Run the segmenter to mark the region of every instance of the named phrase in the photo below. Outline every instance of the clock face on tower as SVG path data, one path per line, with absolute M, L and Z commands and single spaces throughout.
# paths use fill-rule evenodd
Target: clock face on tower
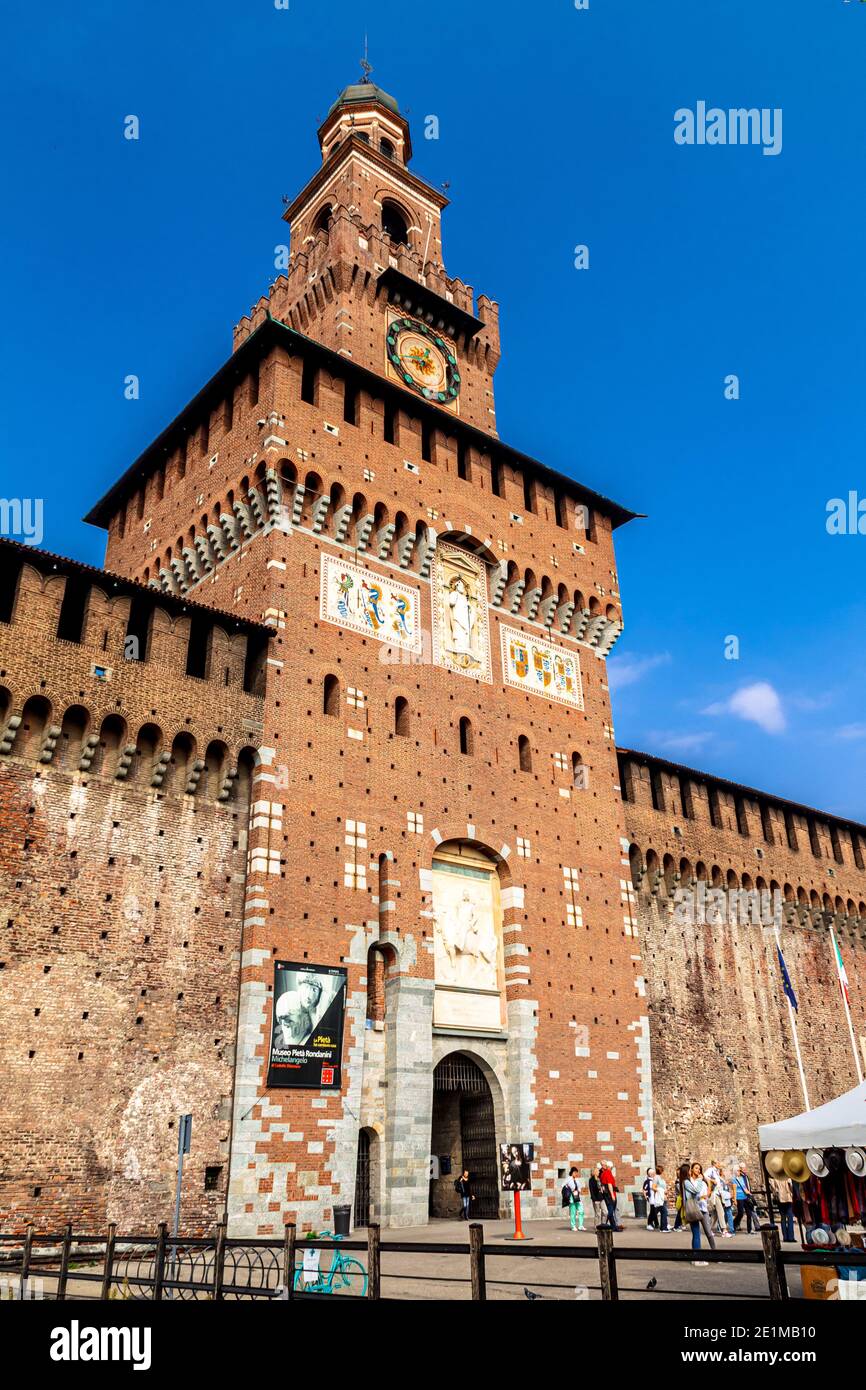
M 449 405 L 456 401 L 460 390 L 461 380 L 456 357 L 447 341 L 425 324 L 412 318 L 394 318 L 388 326 L 386 347 L 389 364 L 401 382 L 427 399 L 442 404 Z

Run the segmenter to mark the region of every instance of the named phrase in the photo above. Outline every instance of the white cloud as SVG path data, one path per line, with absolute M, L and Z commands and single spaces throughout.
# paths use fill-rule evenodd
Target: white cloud
M 607 663 L 609 684 L 612 689 L 620 690 L 639 681 L 653 669 L 670 662 L 670 653 L 666 652 L 644 657 L 629 655 L 611 657 Z
M 715 736 L 709 732 L 675 735 L 663 735 L 655 740 L 663 749 L 682 753 L 699 751 Z
M 779 733 L 785 730 L 786 721 L 779 694 L 769 682 L 761 681 L 742 687 L 727 699 L 709 706 L 703 712 L 709 715 L 730 714 L 745 721 L 754 723 L 769 733 Z
M 846 740 L 857 740 L 866 739 L 866 723 L 853 723 L 840 727 L 837 731 L 837 737 Z

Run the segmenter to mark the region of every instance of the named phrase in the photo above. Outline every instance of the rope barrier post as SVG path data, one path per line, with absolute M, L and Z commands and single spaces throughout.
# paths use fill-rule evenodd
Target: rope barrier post
M 35 1228 L 32 1222 L 27 1224 L 19 1285 L 19 1298 L 23 1300 L 27 1295 L 27 1285 L 32 1255 L 32 1248 Z
M 212 1288 L 212 1297 L 215 1302 L 223 1299 L 224 1270 L 227 1228 L 225 1218 L 218 1224 L 214 1261 L 214 1272 Z
M 380 1229 L 378 1223 L 371 1223 L 368 1227 L 367 1239 L 368 1243 L 368 1275 L 367 1298 L 379 1300 L 381 1296 L 380 1281 L 381 1276 L 380 1263 L 381 1254 Z
M 155 1301 L 162 1301 L 165 1272 L 166 1247 L 168 1227 L 167 1222 L 160 1222 L 156 1253 L 153 1297 Z
M 777 1226 L 762 1226 L 760 1232 L 769 1290 L 769 1298 L 774 1301 L 787 1301 L 789 1297 L 786 1275 L 782 1256 L 779 1232 Z
M 294 1220 L 289 1220 L 285 1224 L 283 1258 L 283 1282 L 286 1289 L 286 1297 L 290 1300 L 294 1298 L 295 1265 L 296 1225 Z
M 66 1294 L 72 1239 L 72 1223 L 68 1222 L 65 1227 L 61 1252 L 61 1261 L 55 1297 L 57 1301 L 66 1299 Z
M 109 1223 L 106 1245 L 102 1284 L 100 1292 L 100 1300 L 104 1301 L 109 1298 L 113 1272 L 116 1238 L 116 1223 Z
M 472 1295 L 472 1301 L 486 1301 L 486 1287 L 483 1233 L 483 1225 L 479 1223 L 472 1223 L 469 1228 Z
M 613 1232 L 610 1228 L 598 1227 L 597 1234 L 602 1300 L 607 1301 L 619 1301 L 616 1265 L 614 1250 Z

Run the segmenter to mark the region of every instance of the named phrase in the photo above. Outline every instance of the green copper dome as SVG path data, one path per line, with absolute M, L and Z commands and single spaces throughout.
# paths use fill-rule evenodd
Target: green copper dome
M 328 117 L 341 106 L 357 103 L 367 103 L 371 101 L 377 101 L 395 114 L 399 115 L 399 108 L 395 99 L 376 85 L 368 81 L 351 84 L 344 89 L 328 111 Z

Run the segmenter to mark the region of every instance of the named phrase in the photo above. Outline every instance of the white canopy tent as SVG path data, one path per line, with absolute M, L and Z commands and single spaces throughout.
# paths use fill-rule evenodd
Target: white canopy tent
M 762 1151 L 852 1146 L 866 1147 L 866 1081 L 850 1091 L 814 1109 L 780 1122 L 759 1126 L 759 1142 Z

